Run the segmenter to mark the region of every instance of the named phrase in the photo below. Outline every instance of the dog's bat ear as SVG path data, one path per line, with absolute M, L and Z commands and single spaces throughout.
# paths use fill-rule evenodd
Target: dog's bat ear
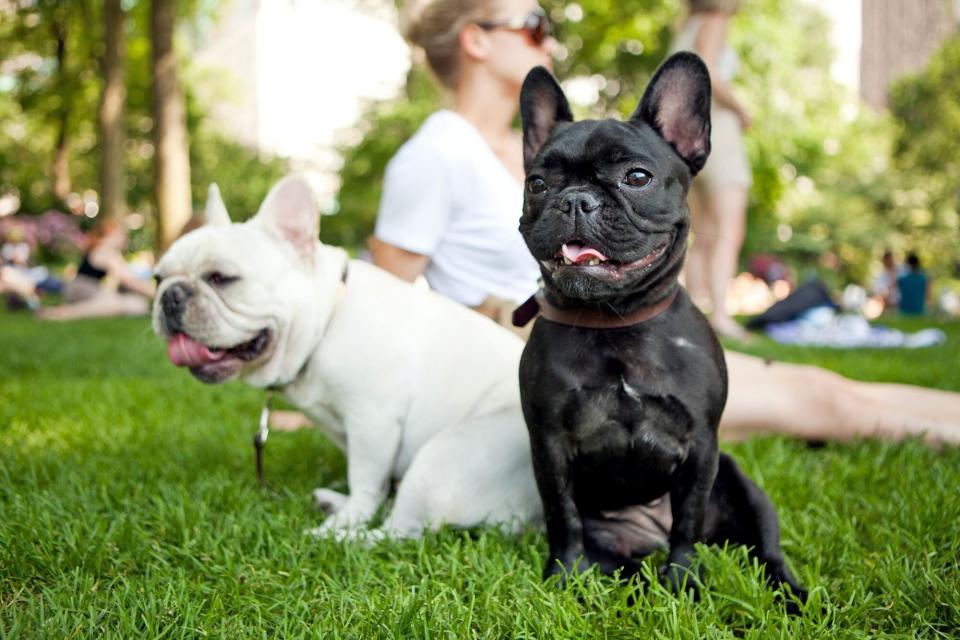
M 558 82 L 546 68 L 538 65 L 528 73 L 521 88 L 520 101 L 520 109 L 523 133 L 524 166 L 528 168 L 557 124 L 563 122 L 572 122 L 573 118 L 568 102 Z
M 305 260 L 311 261 L 316 250 L 319 230 L 319 211 L 316 195 L 309 183 L 303 176 L 293 175 L 284 178 L 271 189 L 254 218 L 254 222 L 260 224 L 289 242 Z
M 711 87 L 708 68 L 697 55 L 689 52 L 680 52 L 669 57 L 656 71 L 631 119 L 643 121 L 654 129 L 683 159 L 694 176 L 702 169 L 710 152 L 710 130 Z
M 204 226 L 223 226 L 231 224 L 230 218 L 219 189 L 217 183 L 211 183 L 208 190 L 208 194 L 204 214 Z

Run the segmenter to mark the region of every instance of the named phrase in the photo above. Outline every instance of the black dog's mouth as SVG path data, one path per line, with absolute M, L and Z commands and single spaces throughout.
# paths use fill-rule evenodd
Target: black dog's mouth
M 257 359 L 266 351 L 271 341 L 271 332 L 267 329 L 262 329 L 252 339 L 231 347 L 217 347 L 205 345 L 184 333 L 173 334 L 168 343 L 168 356 L 175 366 L 187 366 L 193 375 L 205 382 L 220 382 L 237 373 L 243 364 Z
M 564 243 L 553 259 L 540 261 L 542 265 L 550 272 L 573 270 L 590 275 L 620 277 L 628 272 L 647 268 L 664 255 L 671 242 L 671 237 L 666 237 L 649 252 L 638 259 L 627 262 L 617 261 L 609 258 L 600 251 L 575 240 Z

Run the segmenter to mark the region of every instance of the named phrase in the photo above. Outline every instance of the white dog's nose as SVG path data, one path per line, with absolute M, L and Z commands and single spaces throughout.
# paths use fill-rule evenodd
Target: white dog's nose
M 169 286 L 162 295 L 161 300 L 161 305 L 166 322 L 171 331 L 175 331 L 179 327 L 181 318 L 187 301 L 194 293 L 192 289 L 184 283 L 178 282 Z

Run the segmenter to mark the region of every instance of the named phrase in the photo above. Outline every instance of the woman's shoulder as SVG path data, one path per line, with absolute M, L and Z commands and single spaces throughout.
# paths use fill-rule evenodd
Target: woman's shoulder
M 472 132 L 468 129 L 469 125 L 456 113 L 446 110 L 442 110 L 433 113 L 427 118 L 412 137 L 400 147 L 395 157 L 401 161 L 406 158 L 414 158 L 419 159 L 425 156 L 449 160 L 463 156 L 468 153 L 470 137 Z

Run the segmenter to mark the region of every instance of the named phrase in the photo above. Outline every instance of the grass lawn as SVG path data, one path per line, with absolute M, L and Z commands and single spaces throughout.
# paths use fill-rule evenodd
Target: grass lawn
M 787 619 L 741 549 L 703 549 L 707 589 L 699 602 L 673 597 L 654 585 L 630 608 L 627 590 L 606 579 L 589 578 L 565 590 L 539 580 L 546 546 L 540 531 L 512 538 L 493 531 L 444 531 L 420 541 L 388 543 L 371 550 L 307 538 L 300 531 L 320 521 L 309 502 L 309 490 L 322 484 L 345 489 L 344 457 L 315 430 L 271 434 L 265 466 L 272 492 L 258 490 L 250 445 L 263 394 L 236 383 L 208 388 L 168 363 L 162 346 L 143 319 L 41 324 L 26 315 L 0 312 L 0 637 L 39 638 L 97 637 L 570 638 L 776 638 L 955 637 L 960 633 L 960 449 L 933 451 L 914 441 L 892 446 L 871 441 L 813 449 L 794 441 L 771 437 L 726 447 L 770 494 L 780 513 L 784 551 L 801 582 L 812 590 L 804 616 Z M 836 351 L 783 348 L 760 339 L 749 351 L 782 359 L 818 363 L 857 378 L 904 381 L 960 391 L 960 324 L 946 325 L 948 345 L 921 351 Z

